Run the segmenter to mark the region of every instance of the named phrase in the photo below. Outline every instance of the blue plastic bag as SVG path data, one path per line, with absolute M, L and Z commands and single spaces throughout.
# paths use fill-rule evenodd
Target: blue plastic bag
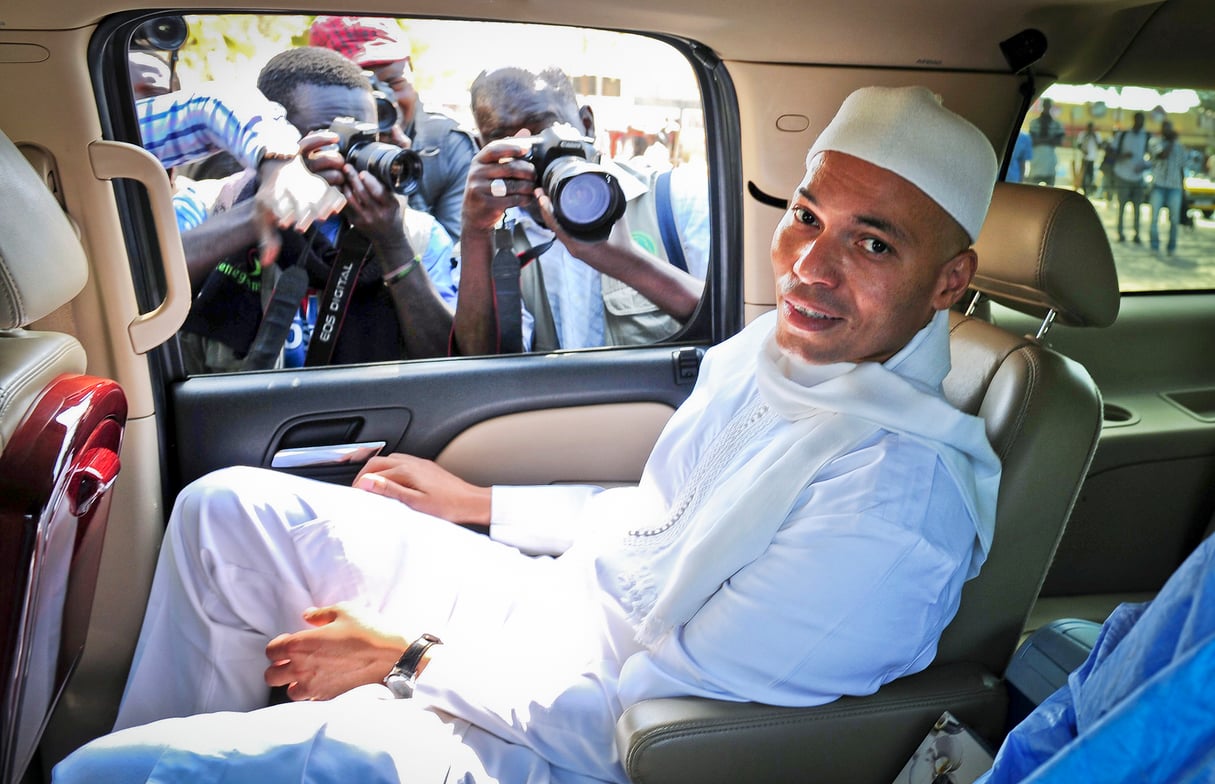
M 1107 620 L 1090 656 L 1062 687 L 1012 730 L 997 754 L 992 770 L 977 780 L 975 784 L 1060 784 L 1064 782 L 1163 783 L 1215 782 L 1215 570 L 1215 537 L 1210 537 L 1182 564 L 1151 603 L 1120 606 Z

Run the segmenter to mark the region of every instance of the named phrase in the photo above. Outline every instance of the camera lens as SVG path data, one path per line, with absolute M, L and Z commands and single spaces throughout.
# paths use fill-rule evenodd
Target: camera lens
M 561 194 L 561 203 L 563 211 L 567 218 L 574 223 L 585 224 L 596 222 L 608 213 L 611 203 L 611 189 L 605 180 L 591 172 L 572 176 L 565 184 Z
M 553 202 L 556 217 L 563 227 L 576 238 L 587 241 L 598 241 L 607 238 L 613 224 L 624 214 L 625 200 L 620 184 L 613 175 L 599 166 L 578 158 L 565 157 L 550 166 L 544 177 L 543 188 Z
M 149 20 L 141 24 L 133 35 L 132 42 L 137 48 L 146 48 L 156 50 L 175 51 L 181 48 L 187 40 L 189 29 L 183 16 L 164 16 Z
M 416 190 L 422 173 L 421 157 L 414 151 L 383 143 L 368 143 L 357 146 L 348 153 L 347 160 L 358 170 L 366 170 L 396 192 L 407 195 Z

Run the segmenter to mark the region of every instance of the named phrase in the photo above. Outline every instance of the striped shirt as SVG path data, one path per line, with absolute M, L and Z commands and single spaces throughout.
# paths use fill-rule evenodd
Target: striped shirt
M 221 97 L 199 92 L 181 91 L 138 100 L 136 105 L 140 134 L 145 148 L 168 168 L 194 161 L 218 151 L 230 152 L 244 167 L 255 168 L 267 153 L 275 157 L 289 157 L 297 153 L 300 135 L 297 129 L 286 120 L 284 107 L 267 99 L 257 90 L 227 91 Z M 208 217 L 213 201 L 192 182 L 176 189 L 173 201 L 179 231 L 184 232 L 199 225 Z
M 140 132 L 144 147 L 168 168 L 196 160 L 218 151 L 228 151 L 244 166 L 255 167 L 267 153 L 277 157 L 289 157 L 297 153 L 300 134 L 286 119 L 284 109 L 255 90 L 226 91 L 222 97 L 203 93 L 182 91 L 138 100 L 136 104 Z
M 1185 147 L 1175 140 L 1171 142 L 1160 140 L 1155 146 L 1152 157 L 1152 166 L 1153 184 L 1158 187 L 1180 189 L 1183 185 L 1184 169 L 1187 158 L 1187 152 Z

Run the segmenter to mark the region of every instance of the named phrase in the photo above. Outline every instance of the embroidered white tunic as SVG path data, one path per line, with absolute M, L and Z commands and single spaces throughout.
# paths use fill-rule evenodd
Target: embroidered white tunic
M 320 771 L 367 764 L 386 780 L 426 781 L 430 770 L 451 770 L 451 779 L 545 782 L 626 781 L 614 744 L 614 725 L 625 707 L 645 698 L 690 695 L 788 705 L 815 705 L 849 694 L 864 694 L 931 663 L 939 635 L 956 610 L 963 582 L 978 570 L 991 539 L 998 466 L 978 420 L 953 412 L 942 423 L 901 422 L 905 409 L 876 424 L 864 414 L 864 389 L 834 412 L 795 406 L 798 389 L 851 383 L 866 366 L 798 367 L 769 352 L 765 392 L 760 391 L 755 358 L 763 355 L 774 322 L 767 316 L 706 355 L 698 387 L 661 434 L 638 488 L 494 487 L 492 541 L 371 494 L 246 468 L 221 471 L 193 486 L 176 506 L 118 726 L 206 711 L 250 710 L 265 702 L 262 649 L 270 636 L 299 627 L 298 613 L 307 605 L 359 600 L 411 632 L 430 631 L 446 641 L 407 701 L 381 701 L 356 692 L 329 703 L 284 705 L 241 716 L 199 716 L 138 727 L 85 747 L 55 772 L 61 781 L 83 780 L 102 771 L 113 781 L 224 770 L 236 782 L 274 758 L 278 779 L 327 780 Z M 878 371 L 898 377 L 933 410 L 949 360 L 945 313 Z M 830 452 L 804 445 L 797 428 L 835 435 Z M 388 721 L 402 733 L 352 732 L 349 727 Z M 564 555 L 525 557 L 515 549 Z

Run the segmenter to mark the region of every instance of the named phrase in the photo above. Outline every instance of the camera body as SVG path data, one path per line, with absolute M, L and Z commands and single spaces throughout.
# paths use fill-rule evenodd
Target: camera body
M 385 82 L 380 79 L 371 71 L 364 71 L 371 87 L 373 98 L 376 106 L 378 122 L 378 130 L 380 134 L 388 134 L 399 120 L 400 114 L 394 90 Z
M 369 172 L 387 187 L 403 195 L 408 195 L 417 189 L 422 175 L 422 159 L 415 151 L 378 141 L 379 128 L 376 123 L 360 122 L 351 117 L 337 117 L 331 124 L 329 130 L 337 134 L 339 152 L 356 170 Z
M 596 242 L 606 239 L 616 221 L 625 213 L 626 199 L 616 175 L 599 164 L 600 156 L 592 141 L 569 124 L 554 124 L 535 137 L 529 137 L 530 146 L 527 158 L 536 169 L 536 181 L 551 200 L 557 220 L 570 235 L 581 241 Z

